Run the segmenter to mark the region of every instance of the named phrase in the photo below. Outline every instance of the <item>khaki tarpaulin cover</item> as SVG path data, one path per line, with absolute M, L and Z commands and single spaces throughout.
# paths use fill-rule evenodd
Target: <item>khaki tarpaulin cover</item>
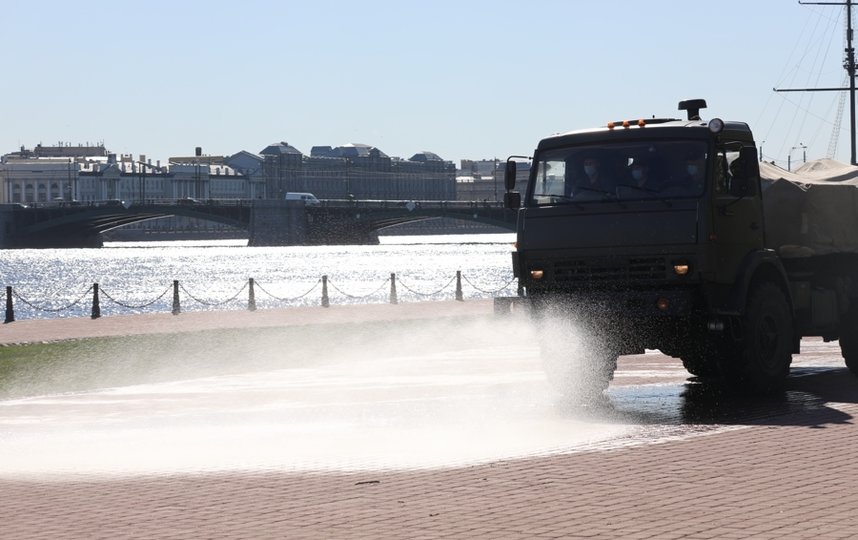
M 858 167 L 844 164 L 833 160 L 825 159 L 808 162 L 792 173 L 764 161 L 760 165 L 767 245 L 785 257 L 801 257 L 839 253 L 858 253 Z

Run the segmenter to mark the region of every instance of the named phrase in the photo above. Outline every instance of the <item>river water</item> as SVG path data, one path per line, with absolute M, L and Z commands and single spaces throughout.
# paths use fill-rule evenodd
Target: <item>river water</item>
M 181 311 L 247 309 L 249 300 L 249 279 L 254 279 L 254 298 L 257 309 L 320 305 L 323 292 L 322 276 L 327 276 L 330 304 L 389 303 L 391 296 L 391 274 L 395 274 L 397 301 L 406 302 L 454 299 L 457 271 L 461 271 L 463 298 L 485 298 L 516 293 L 511 266 L 514 234 L 428 236 L 381 236 L 379 245 L 264 247 L 247 247 L 244 240 L 230 240 L 106 243 L 102 249 L 10 250 L 0 251 L 0 286 L 11 287 L 15 320 L 91 315 L 94 283 L 99 285 L 99 302 L 102 315 L 171 311 L 173 304 L 173 280 L 178 280 Z

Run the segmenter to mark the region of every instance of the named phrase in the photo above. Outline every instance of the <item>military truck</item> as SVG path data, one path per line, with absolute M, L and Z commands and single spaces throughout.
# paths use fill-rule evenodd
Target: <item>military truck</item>
M 848 369 L 858 375 L 858 187 L 855 180 L 819 175 L 811 182 L 779 177 L 779 168 L 760 162 L 751 130 L 747 123 L 699 118 L 706 100 L 698 99 L 679 102 L 688 118 L 647 118 L 609 122 L 604 127 L 555 135 L 540 141 L 533 156 L 527 185 L 517 192 L 517 155 L 508 159 L 505 174 L 505 206 L 518 210 L 516 247 L 512 266 L 519 283 L 519 294 L 543 331 L 541 345 L 549 377 L 562 390 L 586 381 L 586 390 L 602 392 L 612 378 L 618 356 L 656 349 L 681 360 L 686 370 L 702 379 L 724 380 L 759 393 L 781 389 L 803 336 L 818 336 L 827 341 L 838 340 Z

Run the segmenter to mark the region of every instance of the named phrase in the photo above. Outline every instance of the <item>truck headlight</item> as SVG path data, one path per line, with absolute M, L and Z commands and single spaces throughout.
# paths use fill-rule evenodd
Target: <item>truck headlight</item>
M 678 276 L 685 276 L 689 274 L 690 270 L 690 264 L 686 263 L 674 263 L 673 268 L 674 273 Z
M 530 270 L 530 275 L 533 280 L 541 280 L 544 276 L 544 270 L 540 269 Z

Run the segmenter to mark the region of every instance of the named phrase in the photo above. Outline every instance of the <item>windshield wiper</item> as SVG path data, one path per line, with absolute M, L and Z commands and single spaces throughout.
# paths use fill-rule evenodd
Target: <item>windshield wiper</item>
M 589 187 L 585 186 L 577 186 L 573 188 L 573 196 L 569 197 L 570 199 L 574 197 L 574 191 L 587 191 L 602 194 L 605 199 L 617 199 L 617 195 L 613 192 L 603 190 Z

